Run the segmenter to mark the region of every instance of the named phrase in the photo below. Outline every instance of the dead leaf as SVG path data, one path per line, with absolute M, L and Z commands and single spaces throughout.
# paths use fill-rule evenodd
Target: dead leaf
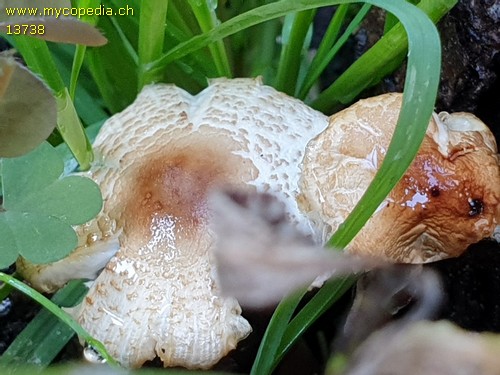
M 396 264 L 368 272 L 358 280 L 356 288 L 356 295 L 342 332 L 336 339 L 336 351 L 341 351 L 348 355 L 363 343 L 362 342 L 374 332 L 390 324 L 397 323 L 397 327 L 405 326 L 410 322 L 432 318 L 441 306 L 444 297 L 441 283 L 437 274 L 432 270 L 423 268 L 422 265 Z
M 0 157 L 14 157 L 23 155 L 34 149 L 48 137 L 56 126 L 57 115 L 56 102 L 51 92 L 39 78 L 15 61 L 13 57 L 2 55 L 0 61 Z
M 339 375 L 407 374 L 420 375 L 436 374 L 443 375 L 500 375 L 500 359 L 498 352 L 500 345 L 500 335 L 488 333 L 480 334 L 466 331 L 446 321 L 432 322 L 422 322 L 413 323 L 397 331 L 387 328 L 372 335 L 360 348 L 343 371 L 327 370 L 327 375 Z
M 353 274 L 380 264 L 380 262 L 369 258 L 360 258 L 316 246 L 289 223 L 282 203 L 269 194 L 250 193 L 231 191 L 216 191 L 209 197 L 213 214 L 213 228 L 217 238 L 214 252 L 216 260 L 218 277 L 223 293 L 236 298 L 245 307 L 265 307 L 279 302 L 283 297 L 299 287 L 309 285 L 318 276 L 326 273 L 338 276 Z

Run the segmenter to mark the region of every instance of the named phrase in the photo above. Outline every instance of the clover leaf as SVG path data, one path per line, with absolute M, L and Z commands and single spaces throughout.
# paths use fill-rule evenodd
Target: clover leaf
M 0 159 L 1 177 L 3 196 L 3 202 L 0 208 L 0 268 L 10 265 L 20 255 L 35 263 L 46 263 L 58 260 L 69 254 L 77 246 L 77 237 L 71 225 L 82 224 L 95 217 L 102 207 L 102 198 L 98 185 L 92 180 L 82 176 L 61 176 L 64 165 L 56 150 L 45 141 L 32 152 L 21 157 Z

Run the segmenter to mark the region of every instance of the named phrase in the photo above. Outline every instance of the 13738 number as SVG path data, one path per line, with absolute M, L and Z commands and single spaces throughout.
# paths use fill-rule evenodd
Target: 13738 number
M 7 33 L 7 35 L 44 35 L 45 33 L 45 25 L 41 24 L 14 24 L 10 25 L 6 25 Z

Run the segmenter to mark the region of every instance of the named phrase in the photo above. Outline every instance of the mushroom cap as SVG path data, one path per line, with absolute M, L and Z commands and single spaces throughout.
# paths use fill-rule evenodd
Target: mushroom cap
M 121 232 L 116 228 L 116 222 L 112 220 L 102 211 L 96 219 L 92 220 L 87 223 L 74 227 L 78 240 L 77 248 L 67 257 L 55 262 L 46 264 L 35 264 L 30 262 L 23 257 L 19 257 L 16 262 L 16 270 L 37 290 L 48 293 L 52 293 L 56 291 L 70 280 L 75 279 L 81 279 L 94 280 L 120 247 L 118 238 Z M 88 175 L 88 173 L 78 173 L 81 175 Z
M 400 181 L 347 248 L 349 252 L 382 257 L 392 261 L 410 263 L 424 263 L 460 255 L 470 244 L 492 235 L 499 220 L 500 186 L 500 173 L 495 140 L 488 128 L 478 119 L 472 115 L 463 113 L 451 114 L 444 113 L 432 116 L 422 145 L 415 159 Z M 323 226 L 324 239 L 328 239 L 350 213 L 368 187 L 384 158 L 397 121 L 402 101 L 402 95 L 393 93 L 362 100 L 331 117 L 329 127 L 308 144 L 302 167 L 300 206 L 318 226 Z
M 133 104 L 104 124 L 94 144 L 96 159 L 88 175 L 101 186 L 104 202 L 102 214 L 111 219 L 118 234 L 119 249 L 93 284 L 84 300 L 72 313 L 90 334 L 103 342 L 111 354 L 124 366 L 137 367 L 158 356 L 166 366 L 181 366 L 189 368 L 209 368 L 236 346 L 237 342 L 247 336 L 251 329 L 235 299 L 220 297 L 216 271 L 211 259 L 214 237 L 208 222 L 211 215 L 206 200 L 209 191 L 220 186 L 231 186 L 253 191 L 271 192 L 281 198 L 292 221 L 306 234 L 315 235 L 311 225 L 298 209 L 296 199 L 300 171 L 299 167 L 307 142 L 327 126 L 329 118 L 298 101 L 262 84 L 258 79 L 216 79 L 196 97 L 173 85 L 158 84 L 145 87 Z

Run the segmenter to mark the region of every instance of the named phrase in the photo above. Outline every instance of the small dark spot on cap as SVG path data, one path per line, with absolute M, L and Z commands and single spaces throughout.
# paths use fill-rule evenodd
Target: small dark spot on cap
M 480 199 L 473 199 L 469 200 L 469 215 L 470 217 L 474 217 L 482 213 L 484 208 L 484 204 L 482 200 Z
M 433 186 L 432 188 L 431 186 L 430 193 L 432 197 L 436 197 L 440 196 L 440 190 L 438 186 Z

